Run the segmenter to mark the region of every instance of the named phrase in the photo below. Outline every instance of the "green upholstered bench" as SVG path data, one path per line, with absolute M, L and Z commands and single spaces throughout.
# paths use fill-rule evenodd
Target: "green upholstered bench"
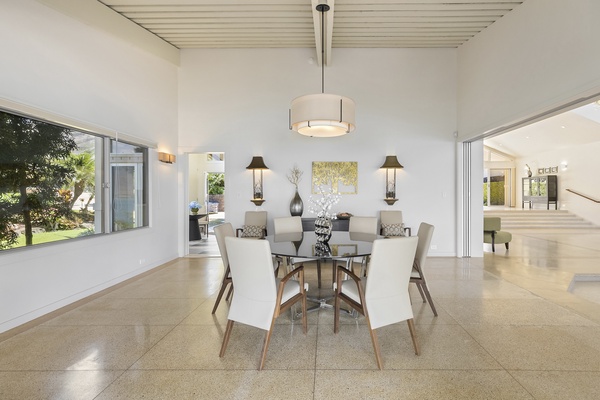
M 492 246 L 492 251 L 495 252 L 495 244 L 500 244 L 504 243 L 507 250 L 509 249 L 509 243 L 512 239 L 512 235 L 510 232 L 502 231 L 501 228 L 501 217 L 484 217 L 484 243 L 490 243 Z

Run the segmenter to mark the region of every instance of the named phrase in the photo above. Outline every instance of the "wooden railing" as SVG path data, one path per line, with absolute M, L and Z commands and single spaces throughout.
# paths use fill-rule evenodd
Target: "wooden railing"
M 594 202 L 596 203 L 600 203 L 600 200 L 596 199 L 593 198 L 576 191 L 575 191 L 571 189 L 566 189 L 566 191 L 573 193 L 584 198 Z

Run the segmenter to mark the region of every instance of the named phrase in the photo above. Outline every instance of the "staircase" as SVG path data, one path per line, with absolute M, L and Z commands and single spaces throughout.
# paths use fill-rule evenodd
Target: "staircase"
M 502 230 L 520 229 L 600 229 L 600 227 L 593 224 L 592 223 L 565 210 L 530 210 L 517 209 L 513 210 L 484 210 L 484 216 L 493 216 L 502 218 Z

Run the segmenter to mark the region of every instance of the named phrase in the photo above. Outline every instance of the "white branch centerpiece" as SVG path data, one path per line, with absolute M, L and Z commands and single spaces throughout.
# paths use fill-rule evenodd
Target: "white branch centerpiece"
M 298 185 L 301 180 L 303 173 L 295 164 L 286 176 L 289 181 L 295 186 L 295 194 L 293 198 L 290 203 L 290 212 L 292 216 L 302 216 L 303 210 L 303 202 L 299 194 L 298 189 Z
M 315 221 L 315 232 L 318 242 L 327 243 L 331 237 L 331 234 L 333 226 L 332 220 L 337 218 L 337 214 L 335 212 L 331 212 L 332 207 L 340 201 L 341 195 L 336 192 L 334 192 L 332 188 L 324 189 L 322 187 L 318 187 L 321 195 L 318 199 L 310 195 L 309 202 L 309 212 L 316 214 L 317 217 Z

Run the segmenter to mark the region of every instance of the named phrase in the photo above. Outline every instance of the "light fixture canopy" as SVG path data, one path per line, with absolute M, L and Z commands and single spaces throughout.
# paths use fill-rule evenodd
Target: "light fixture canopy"
M 320 94 L 311 94 L 298 97 L 292 101 L 289 113 L 289 129 L 306 136 L 317 137 L 332 137 L 341 136 L 351 132 L 355 129 L 355 104 L 353 100 L 347 97 L 333 94 L 326 94 L 324 91 L 324 65 L 325 61 L 324 52 L 325 45 L 324 32 L 324 13 L 330 9 L 329 5 L 325 4 L 318 4 L 315 9 L 320 12 L 321 24 L 321 61 L 322 89 Z
M 253 156 L 250 164 L 245 168 L 253 171 L 253 199 L 250 200 L 257 206 L 261 206 L 264 202 L 263 193 L 263 170 L 269 170 L 265 163 L 262 156 Z
M 396 197 L 396 170 L 404 168 L 398 161 L 397 156 L 393 155 L 388 155 L 385 160 L 383 164 L 380 168 L 386 170 L 386 196 L 384 200 L 388 205 L 392 205 L 398 200 Z M 393 170 L 393 175 L 390 174 L 390 170 Z

